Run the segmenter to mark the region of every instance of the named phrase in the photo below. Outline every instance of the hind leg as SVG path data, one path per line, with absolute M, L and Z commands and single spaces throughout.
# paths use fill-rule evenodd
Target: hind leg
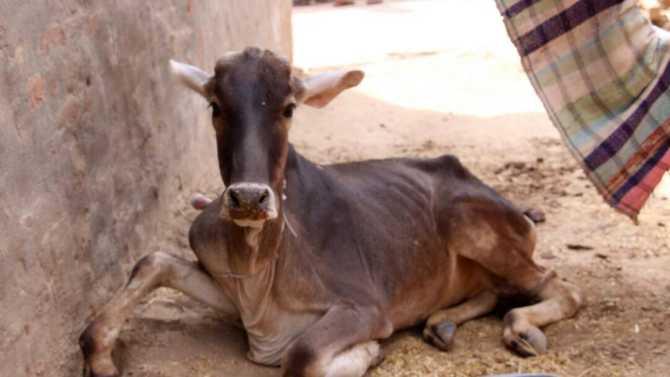
M 547 348 L 547 341 L 545 336 L 539 328 L 559 321 L 574 316 L 583 304 L 578 288 L 568 283 L 562 281 L 553 273 L 547 282 L 538 290 L 536 295 L 541 301 L 535 305 L 514 309 L 507 313 L 504 320 L 503 342 L 509 349 L 522 356 L 534 356 L 545 352 Z
M 442 351 L 448 351 L 452 346 L 457 326 L 462 324 L 470 320 L 488 313 L 493 310 L 499 297 L 494 292 L 488 291 L 483 291 L 472 298 L 454 307 L 438 311 L 430 316 L 427 321 L 423 331 L 423 335 L 424 339 Z
M 535 227 L 522 213 L 503 202 L 484 199 L 459 203 L 453 208 L 449 225 L 452 236 L 448 246 L 462 256 L 476 262 L 495 276 L 500 281 L 496 288 L 502 292 L 509 290 L 539 299 L 539 304 L 512 310 L 506 317 L 503 341 L 508 348 L 523 356 L 536 355 L 546 351 L 546 338 L 538 328 L 574 316 L 581 306 L 582 302 L 578 289 L 570 284 L 560 281 L 554 272 L 548 271 L 534 262 L 532 256 L 536 241 Z

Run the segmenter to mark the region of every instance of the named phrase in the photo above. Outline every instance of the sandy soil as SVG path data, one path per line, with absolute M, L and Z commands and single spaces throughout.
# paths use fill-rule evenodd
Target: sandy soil
M 545 328 L 551 351 L 540 357 L 522 360 L 506 351 L 501 344 L 502 323 L 495 313 L 461 326 L 453 352 L 442 353 L 422 342 L 418 329 L 401 332 L 385 343 L 387 358 L 370 376 L 478 376 L 506 372 L 552 372 L 562 376 L 668 376 L 670 365 L 670 249 L 670 195 L 656 194 L 642 214 L 638 227 L 605 205 L 563 146 L 524 76 L 492 1 L 437 0 L 408 2 L 392 1 L 383 5 L 334 8 L 325 4 L 295 10 L 295 63 L 311 73 L 335 67 L 360 67 L 368 73 L 363 85 L 321 110 L 299 109 L 291 140 L 306 155 L 321 163 L 393 156 L 433 156 L 453 152 L 479 176 L 522 207 L 531 206 L 544 210 L 548 221 L 539 226 L 540 242 L 535 256 L 540 263 L 555 269 L 562 277 L 582 287 L 588 304 L 575 318 Z M 214 313 L 174 291 L 161 290 L 147 299 L 124 330 L 119 355 L 127 375 L 150 376 L 278 376 L 278 370 L 254 365 L 244 359 L 246 345 L 243 333 L 220 322 Z M 185 234 L 196 212 L 185 205 L 183 210 L 166 219 L 167 242 L 189 256 Z M 209 187 L 202 191 L 217 192 L 221 188 Z

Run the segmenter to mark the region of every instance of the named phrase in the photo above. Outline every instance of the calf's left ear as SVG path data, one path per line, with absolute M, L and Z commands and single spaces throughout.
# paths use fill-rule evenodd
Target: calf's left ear
M 304 91 L 301 96 L 302 102 L 310 106 L 320 108 L 324 107 L 329 103 L 343 91 L 356 86 L 364 79 L 364 72 L 360 70 L 339 70 L 341 71 L 323 73 L 303 80 L 302 84 Z
M 206 90 L 206 85 L 210 79 L 211 76 L 199 68 L 194 66 L 182 63 L 170 59 L 170 68 L 173 75 L 178 81 L 188 88 L 200 94 L 205 97 L 207 97 Z

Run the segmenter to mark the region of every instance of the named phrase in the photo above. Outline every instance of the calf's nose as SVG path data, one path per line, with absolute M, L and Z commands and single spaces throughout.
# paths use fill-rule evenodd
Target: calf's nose
M 271 190 L 267 185 L 244 183 L 232 184 L 227 190 L 226 194 L 227 198 L 226 203 L 230 209 L 239 210 L 267 210 L 270 204 Z

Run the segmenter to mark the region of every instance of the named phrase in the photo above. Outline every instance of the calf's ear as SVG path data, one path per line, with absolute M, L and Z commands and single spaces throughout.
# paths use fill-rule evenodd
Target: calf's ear
M 310 106 L 320 108 L 324 107 L 329 103 L 343 91 L 356 86 L 364 79 L 364 72 L 360 70 L 341 70 L 334 72 L 329 72 L 316 75 L 303 80 L 302 85 L 304 90 L 301 96 L 303 103 Z
M 194 66 L 182 63 L 170 59 L 170 67 L 173 77 L 186 87 L 200 94 L 205 97 L 207 97 L 206 90 L 206 85 L 210 79 L 211 76 L 199 68 Z

